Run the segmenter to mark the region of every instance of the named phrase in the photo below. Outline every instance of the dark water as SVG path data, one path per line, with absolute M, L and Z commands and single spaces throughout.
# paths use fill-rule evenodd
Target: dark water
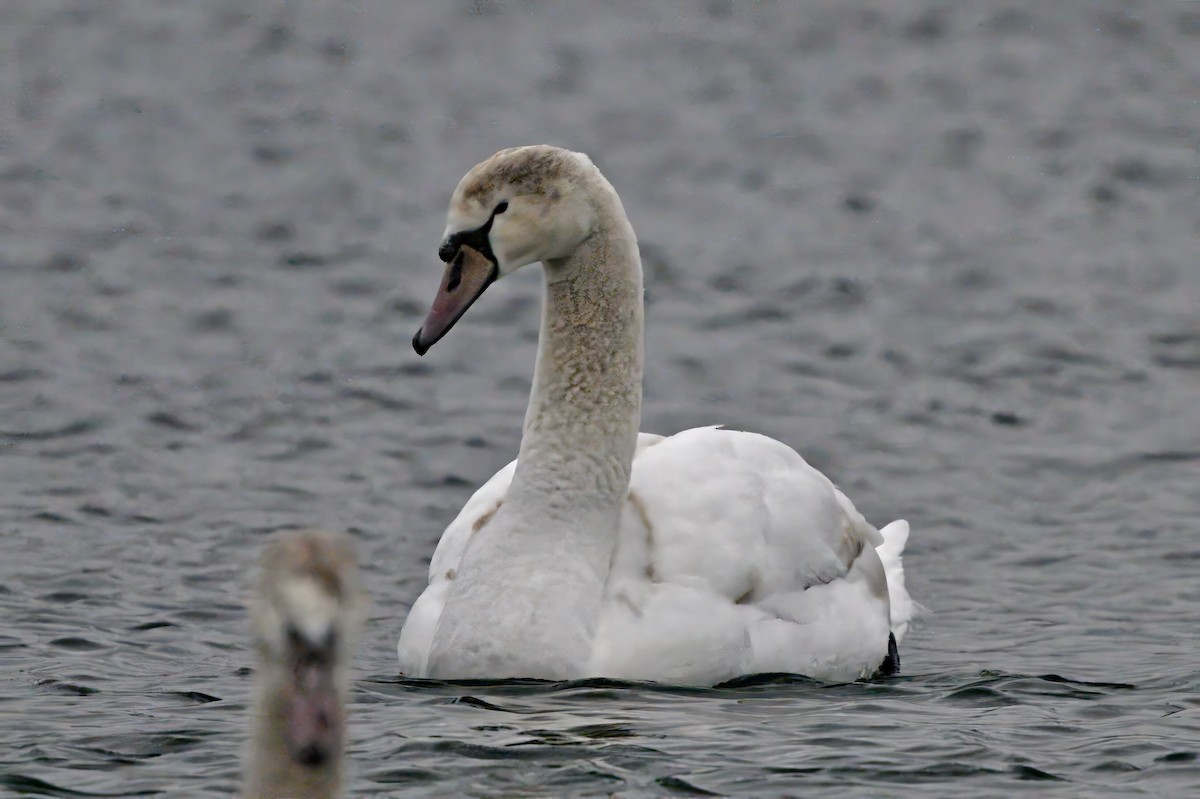
M 510 795 L 1156 796 L 1200 796 L 1200 3 L 720 3 L 465 3 L 3 0 L 0 28 L 0 794 L 18 796 L 222 796 L 235 789 L 251 675 L 243 606 L 248 570 L 269 531 L 303 524 L 353 529 L 374 601 L 354 693 L 354 796 Z M 407 344 L 437 283 L 436 249 L 448 195 L 464 170 L 502 146 L 543 140 L 590 152 L 621 193 L 642 242 L 649 277 L 645 429 L 661 433 L 718 421 L 783 438 L 837 479 L 873 522 L 910 519 L 909 588 L 931 612 L 904 644 L 901 678 L 839 687 L 771 678 L 707 691 L 596 683 L 444 685 L 396 679 L 394 644 L 439 532 L 478 484 L 515 454 L 535 348 L 538 276 L 533 271 L 497 286 L 425 360 Z

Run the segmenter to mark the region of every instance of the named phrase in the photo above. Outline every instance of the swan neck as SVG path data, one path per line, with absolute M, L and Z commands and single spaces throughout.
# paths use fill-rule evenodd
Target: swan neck
M 544 262 L 545 292 L 535 373 L 516 470 L 502 505 L 467 550 L 439 621 L 425 675 L 441 678 L 512 676 L 569 679 L 587 675 L 622 509 L 627 495 L 640 418 L 642 367 L 642 272 L 633 231 L 612 188 L 598 175 L 589 195 L 598 219 L 590 234 L 569 257 Z
M 586 509 L 618 510 L 627 492 L 640 421 L 643 348 L 642 272 L 635 236 L 611 187 L 599 210 L 600 224 L 570 257 L 545 263 L 545 293 L 535 373 L 512 491 L 523 498 L 535 493 L 550 504 L 570 508 L 572 518 L 578 519 Z

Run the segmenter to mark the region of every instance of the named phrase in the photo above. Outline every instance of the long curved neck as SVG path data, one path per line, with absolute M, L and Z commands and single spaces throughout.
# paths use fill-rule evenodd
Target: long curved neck
M 642 273 L 634 235 L 613 188 L 600 178 L 592 193 L 600 219 L 591 236 L 569 257 L 545 263 L 545 298 L 534 379 L 516 471 L 501 508 L 472 541 L 442 612 L 427 664 L 426 677 L 506 677 L 577 678 L 587 674 L 622 509 L 627 494 L 640 421 L 642 366 Z
M 575 520 L 589 511 L 602 514 L 619 511 L 627 492 L 640 421 L 643 356 L 642 270 L 635 237 L 615 192 L 607 184 L 598 199 L 600 223 L 594 233 L 569 257 L 545 263 L 545 293 L 536 367 L 514 479 L 508 501 L 552 517 L 567 513 Z

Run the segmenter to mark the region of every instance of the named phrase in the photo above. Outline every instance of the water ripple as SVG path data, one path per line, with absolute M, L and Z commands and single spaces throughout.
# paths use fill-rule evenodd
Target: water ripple
M 254 676 L 244 601 L 265 535 L 304 526 L 351 528 L 373 601 L 351 702 L 351 796 L 1182 797 L 1200 795 L 1200 671 L 1197 667 L 1200 270 L 1195 269 L 1195 106 L 1196 12 L 1179 5 L 1150 13 L 1117 0 L 1077 4 L 811 1 L 800 14 L 785 3 L 704 2 L 666 13 L 652 4 L 541 4 L 533 14 L 506 3 L 136 3 L 0 2 L 14 105 L 4 124 L 0 201 L 0 795 L 228 797 L 237 791 Z M 913 523 L 906 563 L 912 594 L 931 610 L 902 643 L 904 673 L 888 679 L 826 686 L 785 674 L 747 676 L 710 689 L 606 680 L 442 682 L 395 677 L 395 636 L 424 581 L 437 536 L 473 491 L 517 452 L 536 345 L 538 275 L 525 269 L 491 290 L 427 359 L 409 345 L 435 287 L 446 198 L 466 166 L 505 144 L 553 140 L 589 150 L 620 192 L 642 243 L 648 305 L 643 429 L 660 432 L 714 423 L 760 431 L 793 445 L 846 489 L 869 520 Z

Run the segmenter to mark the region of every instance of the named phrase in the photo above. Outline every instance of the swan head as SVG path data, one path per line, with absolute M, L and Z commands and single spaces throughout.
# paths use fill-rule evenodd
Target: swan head
M 414 349 L 422 356 L 438 339 L 442 338 L 491 283 L 525 265 L 540 261 L 551 261 L 568 256 L 593 232 L 597 213 L 586 186 L 600 175 L 586 155 L 546 145 L 504 149 L 473 168 L 462 178 L 452 196 L 438 257 L 447 264 L 439 290 L 426 320 L 413 338 Z
M 259 588 L 251 610 L 260 665 L 259 678 L 263 688 L 266 716 L 279 721 L 283 748 L 292 762 L 314 770 L 339 757 L 344 743 L 343 697 L 351 646 L 365 615 L 365 603 L 359 591 L 356 565 L 351 545 L 345 537 L 326 533 L 302 532 L 275 538 L 264 551 Z

